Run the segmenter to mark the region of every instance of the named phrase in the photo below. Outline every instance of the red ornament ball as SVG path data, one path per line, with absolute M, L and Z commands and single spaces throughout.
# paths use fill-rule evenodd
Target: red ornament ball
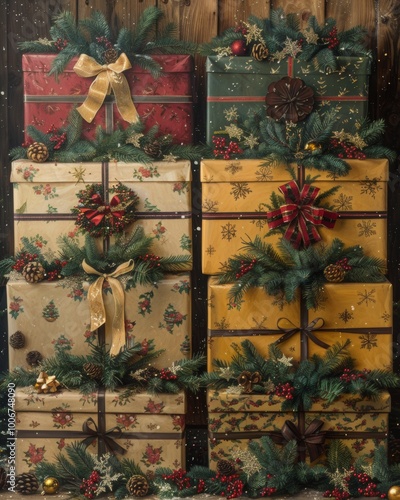
M 246 41 L 242 39 L 238 39 L 233 42 L 232 43 L 230 47 L 233 55 L 238 56 L 245 56 L 247 52 L 247 46 Z

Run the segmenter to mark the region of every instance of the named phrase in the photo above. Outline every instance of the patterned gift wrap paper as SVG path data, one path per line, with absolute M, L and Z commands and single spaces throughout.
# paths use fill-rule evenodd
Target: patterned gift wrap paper
M 29 367 L 25 357 L 31 350 L 39 351 L 43 357 L 49 357 L 59 350 L 65 350 L 73 354 L 81 355 L 90 353 L 89 340 L 104 342 L 111 346 L 112 339 L 106 327 L 105 334 L 102 328 L 94 332 L 90 331 L 91 318 L 87 296 L 88 286 L 68 285 L 62 281 L 30 284 L 22 280 L 10 280 L 7 284 L 7 309 L 9 337 L 17 331 L 23 332 L 26 339 L 26 346 L 20 349 L 9 348 L 9 365 L 11 370 L 17 366 Z M 144 348 L 153 339 L 156 350 L 165 350 L 160 356 L 151 361 L 152 365 L 161 369 L 171 366 L 173 362 L 191 356 L 191 281 L 189 273 L 169 274 L 155 286 L 138 285 L 125 293 L 125 338 L 128 346 L 135 342 L 143 343 Z M 106 287 L 103 294 L 107 321 L 112 321 L 115 306 L 110 288 Z
M 291 357 L 296 361 L 306 359 L 314 354 L 323 355 L 327 347 L 337 342 L 344 342 L 350 338 L 351 343 L 348 349 L 355 362 L 356 369 L 392 369 L 392 286 L 389 282 L 379 283 L 354 283 L 326 284 L 321 292 L 323 301 L 321 307 L 316 310 L 306 311 L 302 300 L 297 300 L 289 304 L 281 297 L 269 296 L 261 288 L 249 289 L 240 303 L 234 303 L 229 297 L 230 284 L 218 284 L 217 277 L 210 277 L 208 284 L 208 371 L 213 371 L 213 360 L 217 359 L 230 361 L 235 352 L 231 344 L 239 344 L 247 338 L 254 344 L 262 356 L 267 357 L 270 344 L 277 342 L 279 347 L 286 356 Z
M 387 446 L 388 420 L 391 407 L 390 395 L 386 392 L 381 394 L 379 398 L 373 400 L 363 399 L 355 395 L 343 395 L 331 405 L 322 400 L 315 400 L 311 409 L 304 412 L 280 412 L 282 399 L 275 396 L 255 394 L 232 394 L 225 390 L 221 391 L 208 390 L 207 397 L 209 416 L 208 426 L 209 438 L 209 455 L 210 467 L 215 469 L 219 459 L 231 459 L 234 451 L 238 449 L 246 450 L 250 441 L 258 440 L 263 436 L 270 436 L 276 443 L 285 444 L 281 432 L 286 421 L 291 422 L 300 433 L 297 438 L 300 459 L 310 462 L 310 448 L 301 439 L 300 435 L 311 435 L 315 420 L 324 422 L 320 430 L 324 434 L 317 454 L 321 453 L 314 462 L 323 462 L 327 447 L 332 440 L 340 439 L 350 450 L 355 460 L 363 456 L 368 459 L 373 459 L 375 448 L 379 445 Z
M 75 442 L 83 442 L 88 446 L 87 450 L 92 454 L 114 453 L 117 458 L 126 458 L 135 461 L 146 473 L 153 471 L 158 467 L 180 468 L 185 466 L 185 425 L 186 397 L 184 393 L 151 395 L 147 393 L 129 394 L 122 389 L 115 392 L 102 391 L 84 396 L 77 391 L 63 391 L 53 394 L 37 394 L 33 388 L 20 388 L 16 390 L 15 407 L 17 420 L 16 445 L 16 461 L 17 473 L 32 471 L 41 460 L 54 462 L 58 454 L 65 454 L 65 446 Z
M 202 269 L 205 274 L 219 274 L 229 258 L 242 252 L 243 242 L 258 236 L 275 245 L 282 235 L 267 236 L 269 229 L 266 216 L 271 194 L 283 195 L 278 188 L 293 180 L 291 176 L 283 165 L 271 166 L 262 160 L 202 160 L 201 165 L 202 199 Z M 330 244 L 335 237 L 341 239 L 346 246 L 361 245 L 367 255 L 375 256 L 385 260 L 387 253 L 387 196 L 388 162 L 385 158 L 376 160 L 348 160 L 350 171 L 347 176 L 333 179 L 329 172 L 311 170 L 298 167 L 298 186 L 302 186 L 306 175 L 319 176 L 312 185 L 320 189 L 320 195 L 335 187 L 339 187 L 335 193 L 324 200 L 325 204 L 332 207 L 339 215 L 333 229 L 317 226 L 317 230 L 325 243 Z
M 191 144 L 193 140 L 193 57 L 186 55 L 154 55 L 153 59 L 163 67 L 163 76 L 155 80 L 150 73 L 136 66 L 122 73 L 128 82 L 134 104 L 147 129 L 154 125 L 159 126 L 160 134 L 172 134 L 178 143 Z M 73 58 L 58 79 L 48 75 L 55 57 L 55 54 L 23 54 L 22 59 L 24 94 L 24 126 L 32 125 L 45 133 L 53 125 L 57 128 L 64 127 L 71 109 L 84 102 L 94 78 L 78 77 L 73 68 L 79 58 Z M 129 124 L 122 118 L 115 103 L 114 94 L 106 97 L 104 103 L 97 113 L 92 123 L 83 122 L 83 137 L 90 139 L 94 137 L 96 126 L 102 126 L 108 133 L 119 127 L 125 127 Z
M 27 160 L 19 160 L 12 163 L 11 181 L 14 187 L 14 241 L 16 249 L 20 247 L 22 237 L 27 237 L 45 252 L 58 253 L 58 237 L 64 235 L 78 239 L 83 245 L 84 237 L 75 224 L 76 217 L 70 210 L 78 205 L 78 193 L 91 183 L 102 184 L 104 188 L 111 188 L 119 181 L 134 191 L 138 196 L 137 219 L 125 229 L 128 236 L 136 225 L 143 226 L 145 233 L 153 236 L 152 253 L 161 256 L 192 254 L 191 181 L 191 166 L 189 161 L 167 162 L 156 162 L 150 165 L 117 162 L 69 164 L 65 163 L 34 163 Z M 100 246 L 103 239 L 98 238 Z M 186 267 L 191 268 L 191 262 Z
M 315 91 L 316 109 L 336 110 L 338 129 L 354 133 L 356 123 L 366 117 L 368 106 L 368 81 L 371 63 L 368 58 L 356 57 L 338 57 L 338 70 L 328 74 L 315 68 L 313 64 L 291 58 L 280 62 L 260 62 L 248 57 L 231 57 L 209 56 L 206 61 L 207 83 L 207 127 L 206 134 L 207 142 L 212 146 L 212 137 L 216 132 L 224 129 L 227 124 L 225 113 L 235 105 L 239 115 L 243 120 L 255 112 L 266 110 L 265 99 L 269 85 L 287 76 L 299 78 Z

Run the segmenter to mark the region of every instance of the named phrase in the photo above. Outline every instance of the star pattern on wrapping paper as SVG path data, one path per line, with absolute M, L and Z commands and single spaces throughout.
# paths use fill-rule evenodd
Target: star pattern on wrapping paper
M 84 176 L 86 172 L 86 168 L 82 167 L 84 166 L 80 166 L 78 167 L 74 167 L 73 171 L 69 171 L 68 173 L 69 173 L 75 178 L 76 182 L 76 184 L 81 182 L 84 183 L 85 183 Z

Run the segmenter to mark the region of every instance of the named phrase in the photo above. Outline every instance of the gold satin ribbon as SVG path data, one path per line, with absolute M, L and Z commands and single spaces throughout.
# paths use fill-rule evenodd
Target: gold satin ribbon
M 79 58 L 73 69 L 79 76 L 87 78 L 92 77 L 96 77 L 89 89 L 87 97 L 81 106 L 77 108 L 83 119 L 88 122 L 91 123 L 104 101 L 105 97 L 113 91 L 115 96 L 116 104 L 119 111 L 124 120 L 130 123 L 138 121 L 138 113 L 132 100 L 131 93 L 126 77 L 121 72 L 131 68 L 131 64 L 125 53 L 122 53 L 114 63 L 101 65 L 93 58 L 83 53 Z
M 91 320 L 90 330 L 94 331 L 104 324 L 106 325 L 106 338 L 108 338 L 110 333 L 112 339 L 110 353 L 112 355 L 116 355 L 125 344 L 125 323 L 124 304 L 125 298 L 123 286 L 116 277 L 129 272 L 134 268 L 134 262 L 132 259 L 117 267 L 112 273 L 108 274 L 99 272 L 84 261 L 82 263 L 82 267 L 87 274 L 94 274 L 100 277 L 89 286 L 88 295 Z M 107 281 L 111 289 L 114 301 L 114 314 L 112 319 L 108 318 L 105 309 L 103 295 L 103 287 L 104 281 Z

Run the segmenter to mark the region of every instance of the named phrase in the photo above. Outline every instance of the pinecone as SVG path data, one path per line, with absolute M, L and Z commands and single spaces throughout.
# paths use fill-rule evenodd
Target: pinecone
M 151 379 L 159 375 L 160 371 L 157 368 L 150 366 L 149 367 L 144 369 L 140 371 L 140 377 L 146 381 L 148 382 Z
M 6 470 L 2 467 L 0 467 L 0 490 L 4 489 L 4 488 L 6 484 L 7 478 L 7 474 Z
M 45 279 L 46 274 L 45 270 L 40 262 L 35 261 L 31 261 L 24 266 L 22 270 L 22 274 L 25 279 L 28 283 L 36 283 L 41 281 Z
M 261 61 L 267 59 L 269 53 L 267 48 L 263 43 L 258 43 L 253 45 L 251 52 L 252 57 L 258 61 Z
M 15 349 L 21 349 L 25 346 L 26 338 L 25 340 L 25 335 L 20 331 L 16 331 L 15 333 L 10 336 L 9 342 L 11 346 Z
M 83 365 L 83 369 L 87 376 L 88 375 L 91 379 L 96 380 L 102 379 L 101 378 L 103 374 L 103 370 L 102 367 L 91 362 L 88 362 Z
M 38 365 L 42 360 L 43 358 L 42 354 L 39 351 L 35 350 L 34 351 L 30 351 L 26 356 L 26 360 L 29 365 L 34 366 Z
M 158 158 L 160 157 L 162 153 L 160 145 L 156 140 L 155 142 L 151 143 L 149 143 L 143 146 L 143 151 L 149 156 L 153 158 Z
M 231 462 L 227 460 L 222 459 L 217 461 L 217 472 L 221 475 L 225 476 L 229 476 L 234 475 L 236 471 L 234 466 Z
M 105 51 L 104 56 L 105 63 L 108 64 L 114 63 L 118 58 L 118 54 L 116 50 L 114 48 L 110 48 Z
M 27 151 L 27 155 L 28 159 L 32 160 L 32 161 L 40 163 L 44 162 L 48 159 L 49 155 L 48 147 L 44 144 L 39 142 L 33 142 L 29 147 Z
M 342 282 L 345 276 L 346 271 L 344 270 L 342 266 L 335 264 L 329 264 L 324 270 L 324 275 L 327 281 L 331 282 L 336 283 Z
M 23 473 L 16 476 L 15 481 L 16 482 L 15 486 L 15 490 L 20 493 L 25 495 L 26 494 L 32 494 L 36 492 L 39 488 L 39 484 L 37 479 L 35 475 L 31 473 Z
M 148 481 L 146 477 L 142 475 L 132 475 L 126 485 L 127 491 L 132 495 L 138 497 L 144 497 L 148 493 L 149 487 Z

